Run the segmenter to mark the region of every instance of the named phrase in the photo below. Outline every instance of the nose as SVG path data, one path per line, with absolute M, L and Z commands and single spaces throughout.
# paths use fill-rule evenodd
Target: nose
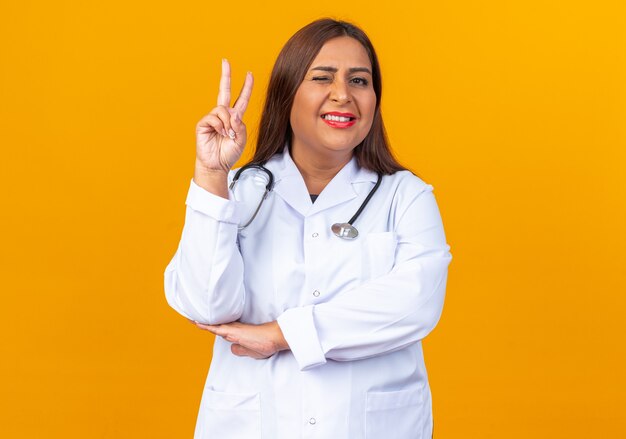
M 341 80 L 337 80 L 332 83 L 330 94 L 330 100 L 339 104 L 345 104 L 350 102 L 351 98 L 350 91 L 345 81 Z

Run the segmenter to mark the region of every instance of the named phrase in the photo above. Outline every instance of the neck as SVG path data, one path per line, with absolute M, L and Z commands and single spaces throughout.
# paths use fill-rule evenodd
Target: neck
M 292 159 L 302 176 L 308 191 L 311 194 L 320 194 L 325 187 L 334 177 L 352 158 L 352 151 L 343 154 L 339 153 L 323 156 L 316 153 L 307 153 L 307 150 L 303 148 L 292 147 L 290 152 Z

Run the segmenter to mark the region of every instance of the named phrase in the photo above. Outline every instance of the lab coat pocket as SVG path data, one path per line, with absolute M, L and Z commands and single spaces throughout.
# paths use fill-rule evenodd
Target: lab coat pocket
M 368 392 L 366 403 L 366 439 L 422 439 L 424 410 L 423 409 L 423 392 L 421 388 L 389 392 Z
M 397 241 L 393 232 L 384 232 L 380 233 L 368 233 L 365 238 L 363 255 L 364 259 L 363 264 L 363 274 L 364 280 L 374 279 L 390 272 L 394 265 L 395 261 L 395 253 L 397 245 Z
M 220 392 L 210 389 L 205 389 L 201 406 L 200 423 L 196 431 L 195 439 L 216 438 L 224 439 L 261 438 L 260 396 L 258 393 L 230 393 Z

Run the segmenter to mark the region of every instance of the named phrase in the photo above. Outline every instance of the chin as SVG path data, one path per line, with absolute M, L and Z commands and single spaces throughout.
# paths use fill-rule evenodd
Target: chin
M 330 152 L 337 153 L 342 153 L 344 154 L 352 152 L 358 145 L 354 145 L 351 143 L 349 144 L 331 144 L 323 145 L 324 149 Z
M 333 139 L 326 139 L 326 141 L 323 141 L 322 144 L 325 148 L 334 150 L 339 151 L 347 151 L 352 150 L 362 142 L 362 140 L 351 138 L 348 139 L 344 138 L 335 138 Z

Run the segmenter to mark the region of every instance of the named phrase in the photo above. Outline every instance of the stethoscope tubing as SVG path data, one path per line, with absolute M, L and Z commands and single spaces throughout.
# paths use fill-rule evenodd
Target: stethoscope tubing
M 378 189 L 382 181 L 383 174 L 377 172 L 377 181 L 359 208 L 347 223 L 337 223 L 332 225 L 331 229 L 336 236 L 345 239 L 355 239 L 358 235 L 358 231 L 353 225 Z M 250 225 L 257 215 L 264 201 L 272 190 L 274 185 L 274 177 L 271 171 L 261 164 L 257 163 L 250 163 L 240 168 L 235 174 L 231 183 L 228 189 L 233 190 L 242 173 L 249 169 L 257 169 L 265 173 L 268 177 L 268 181 L 262 198 L 249 221 L 237 228 L 240 230 L 244 229 Z
M 377 180 L 375 185 L 369 193 L 359 208 L 353 216 L 347 223 L 353 225 L 356 220 L 360 215 L 369 202 L 372 197 L 375 193 L 379 187 L 382 181 L 382 174 L 377 172 Z

